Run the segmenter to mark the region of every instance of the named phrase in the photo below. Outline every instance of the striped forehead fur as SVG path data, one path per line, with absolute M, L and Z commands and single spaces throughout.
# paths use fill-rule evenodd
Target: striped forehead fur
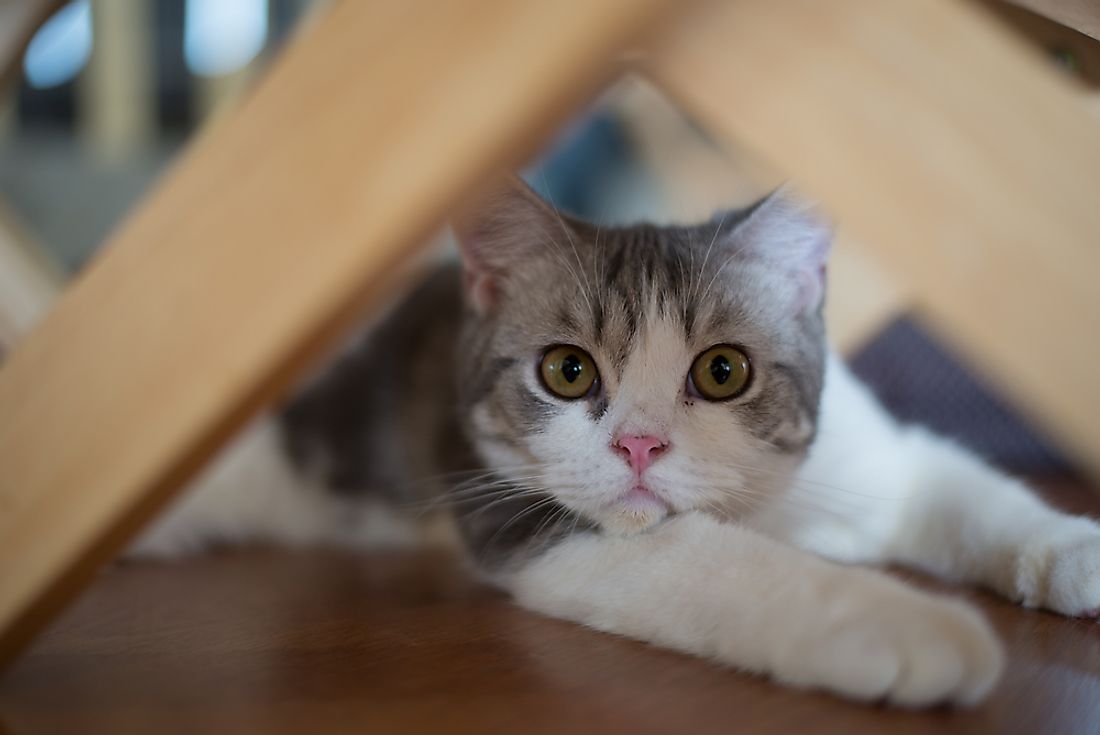
M 776 280 L 786 275 L 770 272 L 771 264 L 746 257 L 726 241 L 753 209 L 730 212 L 701 225 L 666 227 L 644 224 L 626 227 L 599 227 L 569 218 L 528 220 L 511 246 L 524 257 L 512 257 L 508 272 L 502 275 L 502 299 L 492 314 L 467 320 L 467 344 L 482 346 L 469 355 L 492 388 L 469 396 L 472 401 L 487 400 L 496 418 L 508 426 L 515 441 L 538 430 L 563 407 L 533 381 L 538 358 L 549 345 L 575 344 L 595 356 L 604 382 L 617 382 L 648 321 L 659 318 L 676 325 L 684 345 L 697 353 L 714 344 L 731 343 L 744 347 L 752 358 L 761 387 L 743 401 L 729 404 L 729 410 L 748 417 L 751 433 L 790 451 L 802 450 L 813 436 L 804 430 L 815 419 L 824 357 L 824 337 L 820 310 L 793 314 L 774 294 Z M 593 398 L 589 417 L 598 420 L 616 398 L 606 394 Z M 786 426 L 798 427 L 798 437 L 782 435 Z

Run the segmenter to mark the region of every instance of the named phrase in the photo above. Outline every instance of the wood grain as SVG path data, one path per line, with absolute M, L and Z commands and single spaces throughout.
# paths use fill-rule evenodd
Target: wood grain
M 983 733 L 1059 735 L 1094 732 L 1100 720 L 1100 624 L 1021 609 L 977 590 L 948 589 L 981 605 L 1010 649 L 1006 676 L 987 703 L 971 711 L 936 710 L 917 714 L 849 703 L 823 695 L 797 692 L 696 659 L 521 611 L 497 594 L 473 582 L 452 559 L 431 555 L 256 551 L 233 553 L 176 563 L 133 563 L 107 569 L 81 601 L 0 680 L 0 731 L 15 735 L 163 733 L 488 733 L 777 733 L 944 735 Z M 1067 485 L 1065 497 L 1076 510 L 1100 511 L 1095 495 Z
M 113 239 L 103 256 L 74 284 L 40 328 L 22 342 L 0 371 L 0 656 L 9 657 L 172 493 L 233 430 L 276 393 L 365 305 L 377 303 L 392 287 L 402 264 L 459 199 L 495 168 L 517 165 L 563 117 L 607 81 L 619 49 L 656 21 L 668 0 L 610 0 L 606 2 L 514 3 L 505 0 L 366 2 L 339 1 L 277 60 L 270 75 L 236 114 L 212 127 Z
M 976 8 L 953 0 L 877 1 L 745 0 L 735 3 L 709 3 L 686 15 L 658 52 L 651 68 L 658 80 L 708 127 L 751 147 L 818 197 L 836 218 L 939 326 L 963 356 L 1078 462 L 1100 478 L 1100 392 L 1095 387 L 1095 366 L 1100 358 L 1100 297 L 1094 284 L 1100 267 L 1100 123 L 1073 88 L 1021 41 Z

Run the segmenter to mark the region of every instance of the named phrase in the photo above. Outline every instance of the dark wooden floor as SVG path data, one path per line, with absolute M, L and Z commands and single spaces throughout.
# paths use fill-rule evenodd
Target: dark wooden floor
M 527 613 L 473 582 L 446 557 L 410 554 L 362 556 L 340 553 L 247 552 L 220 555 L 181 563 L 136 563 L 108 569 L 88 593 L 0 682 L 0 733 L 244 733 L 430 732 L 769 733 L 1100 733 L 1100 624 L 1021 610 L 973 589 L 956 591 L 984 608 L 1010 648 L 1007 676 L 989 703 L 975 710 L 910 713 L 848 704 L 820 694 L 794 692 L 702 661 Z M 1063 486 L 1057 502 L 1079 510 L 1100 509 L 1096 498 Z

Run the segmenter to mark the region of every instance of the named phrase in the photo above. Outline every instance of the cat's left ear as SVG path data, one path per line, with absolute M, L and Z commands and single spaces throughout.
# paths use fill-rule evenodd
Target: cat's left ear
M 736 224 L 728 237 L 730 244 L 737 249 L 738 255 L 764 263 L 770 268 L 789 276 L 788 283 L 793 284 L 794 307 L 798 311 L 814 311 L 820 307 L 824 299 L 826 263 L 833 238 L 833 227 L 817 205 L 794 191 L 790 185 L 784 185 L 758 203 L 745 218 Z
M 452 222 L 464 267 L 464 283 L 467 303 L 482 315 L 493 309 L 511 275 L 526 268 L 533 259 L 542 257 L 557 236 L 572 237 L 565 220 L 517 176 L 507 176 L 497 181 Z

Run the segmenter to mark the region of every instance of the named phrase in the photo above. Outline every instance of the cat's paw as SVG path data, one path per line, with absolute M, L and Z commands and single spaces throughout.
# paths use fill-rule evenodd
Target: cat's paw
M 1048 540 L 1030 545 L 1021 555 L 1018 566 L 1017 587 L 1022 603 L 1030 607 L 1040 607 L 1074 617 L 1100 617 L 1100 528 L 1085 519 L 1072 519 L 1076 528 L 1069 528 L 1045 535 Z
M 974 705 L 992 690 L 1003 669 L 1004 657 L 1000 643 L 984 619 L 966 604 L 898 588 L 889 594 L 878 594 L 865 598 L 812 640 L 802 639 L 798 649 L 789 651 L 790 660 L 778 667 L 780 678 L 791 684 L 822 688 L 860 701 L 884 701 L 904 707 L 920 707 L 941 704 Z

